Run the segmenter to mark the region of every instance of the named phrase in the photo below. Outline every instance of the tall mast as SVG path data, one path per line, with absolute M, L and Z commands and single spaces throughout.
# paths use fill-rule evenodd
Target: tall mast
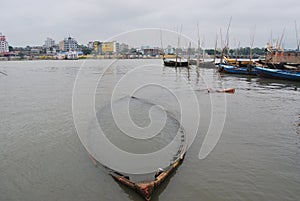
M 299 41 L 298 34 L 297 23 L 295 19 L 295 29 L 296 33 L 297 45 L 297 51 L 299 51 Z

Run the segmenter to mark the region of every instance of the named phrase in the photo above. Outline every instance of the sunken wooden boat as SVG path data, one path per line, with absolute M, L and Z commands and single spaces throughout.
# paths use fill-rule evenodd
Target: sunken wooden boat
M 101 166 L 105 168 L 108 172 L 116 181 L 125 186 L 135 191 L 147 201 L 150 201 L 152 197 L 153 192 L 181 165 L 183 161 L 185 156 L 186 146 L 181 150 L 178 152 L 182 151 L 181 156 L 166 168 L 164 169 L 160 169 L 156 172 L 154 180 L 138 182 L 131 181 L 129 176 L 126 176 L 121 173 L 118 172 L 113 170 L 108 167 L 104 166 L 95 159 L 92 155 L 88 153 L 88 155 L 92 162 L 95 166 Z
M 152 196 L 154 191 L 175 171 L 182 162 L 184 158 L 188 145 L 187 137 L 183 127 L 178 120 L 171 115 L 173 114 L 167 114 L 169 118 L 173 118 L 174 123 L 178 123 L 177 132 L 172 132 L 175 136 L 172 137 L 172 142 L 176 137 L 176 142 L 173 147 L 171 152 L 169 152 L 171 158 L 162 158 L 162 160 L 167 160 L 163 166 L 157 164 L 156 169 L 152 169 L 152 172 L 134 174 L 135 173 L 127 173 L 118 171 L 103 164 L 99 161 L 92 155 L 93 153 L 86 149 L 89 155 L 89 157 L 95 166 L 101 167 L 118 182 L 123 185 L 135 191 L 140 195 L 146 200 L 149 201 Z M 147 105 L 152 107 L 154 104 L 147 101 L 147 100 L 132 96 L 126 97 L 118 100 L 121 101 L 127 98 L 133 99 L 132 102 L 137 101 L 140 103 L 149 104 Z M 106 114 L 107 111 L 110 111 L 110 105 L 108 105 L 107 110 L 104 109 L 100 111 L 101 115 Z M 105 115 L 105 119 L 113 118 L 113 116 Z
M 114 171 L 110 172 L 110 175 L 118 182 L 130 188 L 135 191 L 140 195 L 147 201 L 151 201 L 152 195 L 155 189 L 159 187 L 159 185 L 165 181 L 171 174 L 173 172 L 180 166 L 184 158 L 184 153 L 182 156 L 164 170 L 161 170 L 156 173 L 155 178 L 155 179 L 151 181 L 135 182 L 131 181 L 130 178 L 119 173 Z
M 270 78 L 281 79 L 295 81 L 300 81 L 300 71 L 298 70 L 290 70 L 272 69 L 259 67 L 255 67 L 256 71 L 257 71 L 259 76 Z

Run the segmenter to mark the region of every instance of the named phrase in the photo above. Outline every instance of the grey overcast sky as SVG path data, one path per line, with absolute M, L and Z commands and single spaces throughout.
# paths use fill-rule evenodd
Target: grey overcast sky
M 214 47 L 216 36 L 222 29 L 224 36 L 231 16 L 232 20 L 230 30 L 230 46 L 235 47 L 240 40 L 241 46 L 249 46 L 251 33 L 255 30 L 254 47 L 263 47 L 272 36 L 273 41 L 280 38 L 285 28 L 283 43 L 285 48 L 296 48 L 296 40 L 295 21 L 297 21 L 300 36 L 300 0 L 230 0 L 226 1 L 222 0 L 179 0 L 175 1 L 151 0 L 48 0 L 1 0 L 0 7 L 0 30 L 6 37 L 11 46 L 42 45 L 47 37 L 53 38 L 57 42 L 70 35 L 76 39 L 79 44 L 85 44 L 89 41 L 98 40 L 103 41 L 113 39 L 135 46 L 143 45 L 160 46 L 160 31 L 150 31 L 156 29 L 179 31 L 182 24 L 182 35 L 186 35 L 192 40 L 197 41 L 197 21 L 199 22 L 200 36 L 206 48 Z M 165 42 L 169 38 L 165 31 L 161 39 Z M 119 36 L 114 38 L 115 34 Z

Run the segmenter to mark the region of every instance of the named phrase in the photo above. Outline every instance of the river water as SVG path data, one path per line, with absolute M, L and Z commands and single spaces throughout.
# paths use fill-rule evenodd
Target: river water
M 0 196 L 0 201 L 52 201 L 87 200 L 91 201 L 108 200 L 142 200 L 136 193 L 116 183 L 103 168 L 94 166 L 89 157 L 77 134 L 78 128 L 74 119 L 72 108 L 72 98 L 79 72 L 84 77 L 101 78 L 95 90 L 95 109 L 100 115 L 99 122 L 106 125 L 104 130 L 114 132 L 115 126 L 109 123 L 111 117 L 105 119 L 105 107 L 109 102 L 115 84 L 133 69 L 139 69 L 133 77 L 138 80 L 145 80 L 149 77 L 158 81 L 166 81 L 171 89 L 183 94 L 181 102 L 189 102 L 191 98 L 187 86 L 191 86 L 197 98 L 201 118 L 200 119 L 197 132 L 183 162 L 174 175 L 163 184 L 153 196 L 153 200 L 292 200 L 300 200 L 300 83 L 251 77 L 221 75 L 213 69 L 197 69 L 193 66 L 190 71 L 163 67 L 161 60 L 85 60 L 76 61 L 12 61 L 0 63 L 0 69 L 9 76 L 0 74 Z M 166 124 L 165 134 L 160 144 L 158 139 L 154 138 L 140 144 L 135 141 L 133 145 L 126 137 L 109 136 L 113 143 L 130 152 L 149 152 L 159 150 L 169 142 L 168 135 L 179 127 L 172 118 Z M 150 86 L 135 92 L 137 96 L 166 107 L 173 116 L 178 117 L 178 108 L 182 104 L 164 89 Z M 220 137 L 214 149 L 203 159 L 199 159 L 199 151 L 207 133 L 219 134 L 217 127 L 221 127 Z M 145 112 L 134 107 L 141 107 L 147 111 L 149 107 L 131 105 L 133 120 L 141 127 L 149 125 L 149 118 L 144 118 Z M 190 133 L 197 119 L 189 115 L 184 129 Z M 214 92 L 218 89 L 235 87 L 235 94 L 224 94 Z M 78 91 L 82 98 L 89 94 L 90 85 L 86 84 Z M 196 107 L 187 108 L 189 114 L 195 113 Z M 129 97 L 125 90 L 119 96 Z M 82 102 L 83 110 L 86 104 Z M 88 122 L 88 117 L 82 120 Z M 211 89 L 209 94 L 207 88 Z

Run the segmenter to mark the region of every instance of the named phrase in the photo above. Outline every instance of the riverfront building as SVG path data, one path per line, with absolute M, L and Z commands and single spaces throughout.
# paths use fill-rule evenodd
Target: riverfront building
M 120 48 L 120 46 L 118 42 L 114 41 L 112 42 L 103 42 L 102 45 L 102 53 L 105 54 L 119 54 Z
M 46 48 L 50 48 L 55 46 L 55 40 L 53 40 L 53 39 L 48 37 L 45 41 L 44 47 Z
M 7 41 L 6 40 L 5 36 L 0 33 L 0 53 L 4 53 L 9 52 L 9 46 Z
M 66 38 L 62 41 L 59 42 L 59 46 L 62 51 L 74 51 L 78 50 L 78 45 L 77 41 L 73 38 L 71 37 L 67 37 L 69 38 Z

